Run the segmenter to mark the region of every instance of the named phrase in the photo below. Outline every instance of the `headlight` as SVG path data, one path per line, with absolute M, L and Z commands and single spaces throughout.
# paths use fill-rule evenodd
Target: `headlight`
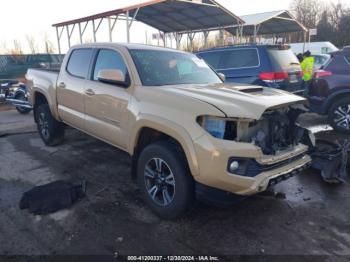
M 217 117 L 209 116 L 202 116 L 197 119 L 198 123 L 210 134 L 214 137 L 219 139 L 232 140 L 236 139 L 237 135 L 237 122 L 230 119 Z

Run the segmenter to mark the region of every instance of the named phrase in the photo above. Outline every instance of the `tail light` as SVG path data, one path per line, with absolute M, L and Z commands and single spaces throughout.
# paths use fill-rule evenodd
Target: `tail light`
M 286 79 L 288 79 L 289 76 L 287 72 L 262 72 L 264 73 L 260 73 L 260 79 L 264 81 L 282 81 Z
M 320 79 L 318 78 L 330 76 L 332 75 L 332 72 L 328 71 L 321 70 L 316 72 L 315 71 L 314 78 L 316 79 Z

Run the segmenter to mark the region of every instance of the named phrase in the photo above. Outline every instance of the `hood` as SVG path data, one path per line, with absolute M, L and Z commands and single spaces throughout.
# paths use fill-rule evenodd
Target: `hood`
M 293 104 L 305 104 L 307 99 L 281 90 L 257 86 L 223 83 L 224 84 L 202 85 L 182 85 L 159 87 L 159 91 L 173 93 L 190 97 L 207 103 L 219 109 L 228 117 L 235 117 L 253 119 L 259 120 L 266 110 L 277 108 Z

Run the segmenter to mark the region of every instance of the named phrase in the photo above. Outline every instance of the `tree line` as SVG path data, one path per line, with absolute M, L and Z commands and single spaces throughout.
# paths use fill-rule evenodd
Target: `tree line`
M 293 0 L 291 7 L 292 11 L 295 13 L 297 20 L 301 22 L 305 26 L 310 29 L 316 28 L 318 32 L 317 36 L 312 36 L 312 41 L 330 41 L 338 47 L 341 48 L 347 45 L 350 45 L 350 7 L 341 2 L 335 3 L 328 3 L 318 0 Z M 301 33 L 297 33 L 293 35 L 293 42 L 303 42 L 305 36 Z

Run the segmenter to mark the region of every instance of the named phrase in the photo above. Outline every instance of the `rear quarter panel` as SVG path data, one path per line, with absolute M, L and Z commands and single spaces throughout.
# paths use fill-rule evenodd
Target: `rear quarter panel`
M 29 69 L 26 76 L 29 96 L 29 102 L 34 106 L 36 102 L 35 99 L 37 94 L 39 93 L 45 96 L 45 97 L 48 102 L 52 114 L 58 121 L 59 119 L 57 109 L 56 88 L 56 84 L 58 77 L 59 73 L 55 71 L 49 71 L 34 69 Z

